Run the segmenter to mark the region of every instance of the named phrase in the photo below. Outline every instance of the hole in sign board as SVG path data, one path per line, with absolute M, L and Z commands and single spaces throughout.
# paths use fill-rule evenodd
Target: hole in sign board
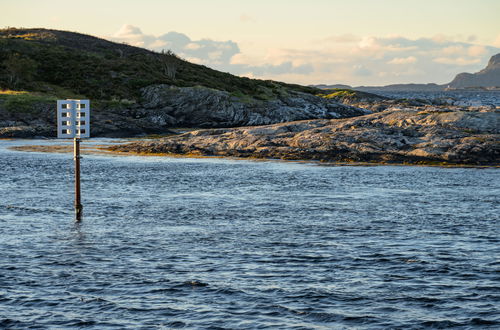
M 79 131 L 78 129 L 78 134 L 85 134 L 86 132 L 86 130 L 84 129 L 80 129 Z
M 63 129 L 62 132 L 62 134 L 71 134 L 71 130 L 67 129 Z
M 78 112 L 77 115 L 77 117 L 81 118 L 82 117 L 86 117 L 86 113 L 84 112 Z
M 66 112 L 63 112 L 61 115 L 61 116 L 66 118 L 70 117 L 70 113 Z
M 86 124 L 87 123 L 83 120 L 81 121 L 80 122 L 79 120 L 78 125 L 82 125 L 81 126 Z

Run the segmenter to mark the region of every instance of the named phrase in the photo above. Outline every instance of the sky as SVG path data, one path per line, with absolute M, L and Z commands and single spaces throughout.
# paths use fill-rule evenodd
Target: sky
M 307 85 L 314 84 L 383 85 L 401 83 L 434 83 L 443 84 L 449 82 L 460 72 L 476 72 L 485 67 L 490 57 L 500 52 L 500 0 L 244 0 L 88 0 L 84 1 L 60 0 L 0 0 L 0 27 L 38 27 L 74 31 L 159 51 L 170 49 L 184 59 L 222 71 L 253 78 L 276 80 Z

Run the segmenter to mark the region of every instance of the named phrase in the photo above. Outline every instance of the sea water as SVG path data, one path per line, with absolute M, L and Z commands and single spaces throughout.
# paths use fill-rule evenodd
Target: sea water
M 478 106 L 489 106 L 500 107 L 500 90 L 494 91 L 468 90 L 453 90 L 449 91 L 373 91 L 377 94 L 392 98 L 403 99 L 439 100 L 451 105 Z
M 82 160 L 82 197 L 84 217 L 80 224 L 74 222 L 73 205 L 72 154 L 15 152 L 7 147 L 28 144 L 60 144 L 54 140 L 36 141 L 0 140 L 0 328 L 62 328 L 129 329 L 209 328 L 220 329 L 249 328 L 289 329 L 376 328 L 474 327 L 498 329 L 500 325 L 500 232 L 499 219 L 500 171 L 496 168 L 452 168 L 405 166 L 323 166 L 313 163 L 100 155 L 86 155 Z

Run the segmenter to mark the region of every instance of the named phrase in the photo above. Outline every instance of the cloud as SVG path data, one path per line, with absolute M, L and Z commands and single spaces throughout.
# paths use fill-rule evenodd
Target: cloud
M 193 63 L 205 65 L 223 71 L 227 71 L 237 74 L 252 74 L 253 76 L 264 77 L 267 75 L 279 75 L 287 73 L 306 75 L 313 72 L 312 66 L 308 63 L 301 63 L 300 60 L 291 60 L 286 55 L 282 57 L 282 53 L 288 51 L 276 50 L 272 50 L 265 59 L 258 64 L 251 64 L 256 59 L 250 59 L 241 53 L 238 44 L 230 40 L 226 41 L 218 41 L 210 39 L 192 40 L 186 35 L 182 33 L 172 31 L 157 37 L 145 34 L 138 27 L 131 25 L 123 25 L 110 39 L 121 42 L 158 51 L 169 49 L 179 56 Z
M 444 43 L 449 41 L 449 37 L 443 34 L 436 34 L 430 39 L 437 43 Z
M 452 46 L 445 47 L 441 50 L 441 54 L 446 56 L 459 55 L 464 53 L 464 46 L 462 45 L 454 45 Z
M 497 41 L 498 47 L 474 44 L 475 37 L 437 35 L 429 38 L 412 39 L 397 35 L 387 36 L 358 36 L 349 34 L 335 35 L 321 39 L 311 39 L 305 48 L 260 48 L 257 41 L 250 46 L 243 43 L 243 50 L 238 43 L 230 40 L 223 41 L 208 39 L 193 40 L 185 34 L 173 31 L 157 36 L 143 33 L 140 28 L 132 25 L 124 25 L 110 39 L 158 51 L 169 49 L 181 57 L 191 62 L 208 66 L 218 70 L 252 78 L 271 79 L 301 84 L 332 83 L 344 83 L 352 85 L 380 85 L 398 83 L 426 83 L 431 82 L 446 83 L 452 80 L 458 72 L 477 72 L 485 66 L 490 56 L 500 52 L 500 34 Z
M 201 48 L 201 46 L 199 44 L 195 43 L 190 43 L 186 45 L 185 48 L 191 50 L 197 50 Z
M 398 57 L 391 60 L 386 63 L 390 64 L 409 64 L 417 62 L 417 58 L 413 56 L 409 56 L 405 58 Z
M 468 42 L 472 42 L 470 43 L 477 41 L 477 39 L 478 39 L 476 35 L 469 35 L 466 40 Z
M 451 81 L 455 75 L 461 72 L 477 72 L 485 66 L 490 56 L 500 52 L 499 48 L 458 41 L 465 38 L 449 37 L 442 34 L 429 38 L 412 39 L 401 36 L 378 37 L 374 36 L 356 37 L 345 37 L 333 36 L 327 39 L 317 40 L 309 46 L 307 50 L 299 49 L 267 49 L 265 53 L 260 56 L 248 56 L 243 52 L 233 57 L 233 63 L 244 64 L 250 67 L 263 65 L 267 63 L 279 64 L 288 61 L 297 65 L 303 65 L 312 70 L 311 74 L 301 77 L 297 74 L 265 75 L 266 79 L 295 79 L 291 82 L 302 83 L 344 83 L 354 85 L 380 85 L 398 83 L 426 83 L 433 82 L 442 84 Z M 258 72 L 254 72 L 256 77 L 260 77 Z
M 140 28 L 128 24 L 122 26 L 110 39 L 115 41 L 122 42 L 135 46 L 140 47 L 144 47 L 149 48 L 151 44 L 153 44 L 156 40 L 155 36 L 143 34 Z
M 370 76 L 373 74 L 372 71 L 371 71 L 362 65 L 354 65 L 353 68 L 353 74 L 363 77 Z
M 487 53 L 487 51 L 486 47 L 478 45 L 474 45 L 467 48 L 467 54 L 471 57 L 478 57 Z
M 229 63 L 232 57 L 240 52 L 238 45 L 232 41 L 218 41 L 210 39 L 192 40 L 185 34 L 173 31 L 157 36 L 145 34 L 138 27 L 131 25 L 123 25 L 110 39 L 120 42 L 125 42 L 132 45 L 146 48 L 158 51 L 169 49 L 181 57 L 198 64 L 217 66 L 222 66 Z
M 454 58 L 444 57 L 441 57 L 433 59 L 434 62 L 448 65 L 461 66 L 468 66 L 468 65 L 480 63 L 480 59 L 470 59 L 462 57 Z
M 158 37 L 158 39 L 166 42 L 166 47 L 181 57 L 193 59 L 194 57 L 196 63 L 202 63 L 206 65 L 218 66 L 229 63 L 229 62 L 232 57 L 240 52 L 238 45 L 234 42 L 230 40 L 226 41 L 218 41 L 210 39 L 192 40 L 186 35 L 178 32 L 169 32 Z
M 137 36 L 142 37 L 143 34 L 140 28 L 127 24 L 121 27 L 113 36 L 113 37 L 118 38 L 127 38 L 131 37 L 133 38 Z

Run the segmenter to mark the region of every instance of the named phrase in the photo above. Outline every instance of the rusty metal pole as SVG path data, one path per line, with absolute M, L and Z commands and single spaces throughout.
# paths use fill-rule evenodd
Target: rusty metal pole
M 74 138 L 74 149 L 75 171 L 75 203 L 74 201 L 75 209 L 75 221 L 81 221 L 82 212 L 83 208 L 81 204 L 81 200 L 80 177 L 80 138 Z

